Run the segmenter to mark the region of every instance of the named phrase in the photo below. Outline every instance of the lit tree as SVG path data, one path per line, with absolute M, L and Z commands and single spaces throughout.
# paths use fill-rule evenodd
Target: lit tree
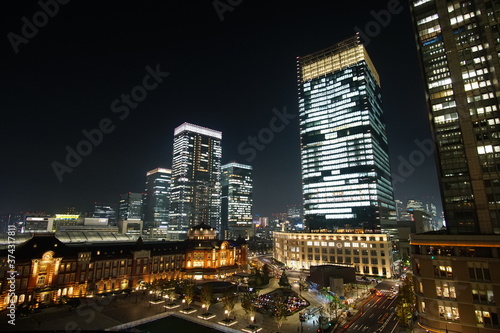
M 195 292 L 195 285 L 194 280 L 190 279 L 184 279 L 182 283 L 182 289 L 187 307 L 189 309 L 190 304 L 192 303 Z
M 400 286 L 399 295 L 400 301 L 396 309 L 396 312 L 399 322 L 402 327 L 409 327 L 411 324 L 411 319 L 416 309 L 415 305 L 416 301 L 414 292 L 413 281 L 413 277 L 409 272 L 406 277 Z
M 258 293 L 256 292 L 243 292 L 241 296 L 241 305 L 244 310 L 246 314 L 250 316 L 252 323 L 256 313 L 256 303 L 258 299 Z
M 162 293 L 167 296 L 168 299 L 170 299 L 170 303 L 172 303 L 175 298 L 176 293 L 175 288 L 178 282 L 175 280 L 170 280 L 162 279 L 164 280 L 162 284 Z
M 213 296 L 213 289 L 211 285 L 206 284 L 202 286 L 201 291 L 201 300 L 202 304 L 206 309 L 206 313 L 208 313 L 209 309 L 210 305 L 211 307 Z
M 336 320 L 337 318 L 337 311 L 340 305 L 341 301 L 338 295 L 336 294 L 332 296 L 332 300 L 326 303 L 323 307 L 325 313 L 327 314 L 330 321 L 334 319 Z
M 224 295 L 223 299 L 222 300 L 223 306 L 225 311 L 227 311 L 227 316 L 229 316 L 234 308 L 236 304 L 237 300 L 237 295 L 230 291 L 227 291 Z

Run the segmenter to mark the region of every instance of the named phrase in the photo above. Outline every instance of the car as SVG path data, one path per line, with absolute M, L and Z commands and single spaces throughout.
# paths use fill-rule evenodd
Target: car
M 394 298 L 394 296 L 393 295 L 389 295 L 388 297 L 387 295 L 387 299 L 389 299 L 389 300 Z

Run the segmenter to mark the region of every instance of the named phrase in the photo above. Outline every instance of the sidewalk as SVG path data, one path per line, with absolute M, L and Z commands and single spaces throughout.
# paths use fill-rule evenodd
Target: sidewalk
M 18 317 L 14 326 L 8 324 L 5 310 L 0 315 L 6 319 L 0 321 L 0 332 L 13 331 L 21 331 L 62 330 L 74 332 L 81 330 L 101 330 L 153 316 L 165 314 L 164 304 L 149 304 L 149 294 L 144 295 L 140 292 L 134 292 L 129 295 L 110 296 L 84 299 L 78 308 L 72 309 L 66 305 L 58 306 L 42 309 L 40 312 L 24 318 Z M 286 318 L 279 332 L 296 332 L 315 333 L 318 325 L 312 320 L 301 323 L 298 312 Z M 274 333 L 278 331 L 275 319 L 257 312 L 255 316 L 254 324 L 262 328 L 261 333 Z M 238 302 L 230 316 L 236 316 L 237 323 L 230 329 L 241 330 L 251 323 L 249 317 Z M 209 312 L 217 315 L 210 322 L 216 323 L 225 318 L 222 301 L 210 307 Z M 258 294 L 265 294 L 277 288 L 277 282 L 273 278 L 269 285 Z M 310 292 L 302 292 L 302 296 L 314 306 L 318 303 Z M 190 315 L 195 318 L 204 311 L 200 306 L 191 304 L 191 307 L 196 308 L 196 312 Z M 182 307 L 182 303 L 175 301 L 181 306 L 168 312 L 178 313 Z M 217 326 L 220 331 L 227 331 L 224 326 Z

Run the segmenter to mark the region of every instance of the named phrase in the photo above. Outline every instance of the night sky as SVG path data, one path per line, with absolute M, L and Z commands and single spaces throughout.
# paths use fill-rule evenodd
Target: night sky
M 236 161 L 254 166 L 254 213 L 266 216 L 286 209 L 286 204 L 301 204 L 301 184 L 298 116 L 291 120 L 254 158 L 238 148 L 269 125 L 276 112 L 298 115 L 296 65 L 296 58 L 328 47 L 354 34 L 356 26 L 363 32 L 367 25 L 373 29 L 375 18 L 372 13 L 388 9 L 389 3 L 403 7 L 402 13 L 391 15 L 389 22 L 370 38 L 367 49 L 380 76 L 393 175 L 403 176 L 395 187 L 395 199 L 431 197 L 440 205 L 434 158 L 420 154 L 415 140 L 429 140 L 430 134 L 421 76 L 407 1 L 302 1 L 296 2 L 270 1 L 219 1 L 220 13 L 215 9 L 213 1 L 109 2 L 73 1 L 59 5 L 58 12 L 44 20 L 40 5 L 34 0 L 3 3 L 2 18 L 1 132 L 0 213 L 41 210 L 53 213 L 62 211 L 66 205 L 73 205 L 80 211 L 91 210 L 94 201 L 118 202 L 120 192 L 143 192 L 146 172 L 157 167 L 172 167 L 173 129 L 185 121 L 222 131 L 223 162 Z M 66 165 L 67 146 L 75 149 L 86 138 L 82 131 L 91 131 L 102 126 L 108 131 L 91 151 L 58 179 L 52 165 Z M 163 72 L 157 82 L 151 78 L 147 83 L 151 88 L 139 103 L 127 107 L 121 96 L 144 92 L 143 80 L 148 73 L 156 70 Z M 23 26 L 35 16 L 40 25 L 36 33 L 25 28 L 28 38 L 23 39 Z M 411 158 L 415 167 L 402 173 L 401 160 Z

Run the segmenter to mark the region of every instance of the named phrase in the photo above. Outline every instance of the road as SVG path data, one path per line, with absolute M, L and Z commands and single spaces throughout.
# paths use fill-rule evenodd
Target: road
M 363 313 L 348 329 L 343 332 L 348 333 L 371 333 L 376 332 L 387 333 L 391 333 L 395 332 L 398 326 L 398 321 L 396 315 L 396 306 L 399 298 L 396 293 L 392 299 L 387 298 L 394 293 L 389 289 L 394 286 L 397 290 L 396 282 L 390 281 L 385 281 L 378 284 L 375 288 L 381 291 L 382 296 L 376 296 L 365 304 Z

